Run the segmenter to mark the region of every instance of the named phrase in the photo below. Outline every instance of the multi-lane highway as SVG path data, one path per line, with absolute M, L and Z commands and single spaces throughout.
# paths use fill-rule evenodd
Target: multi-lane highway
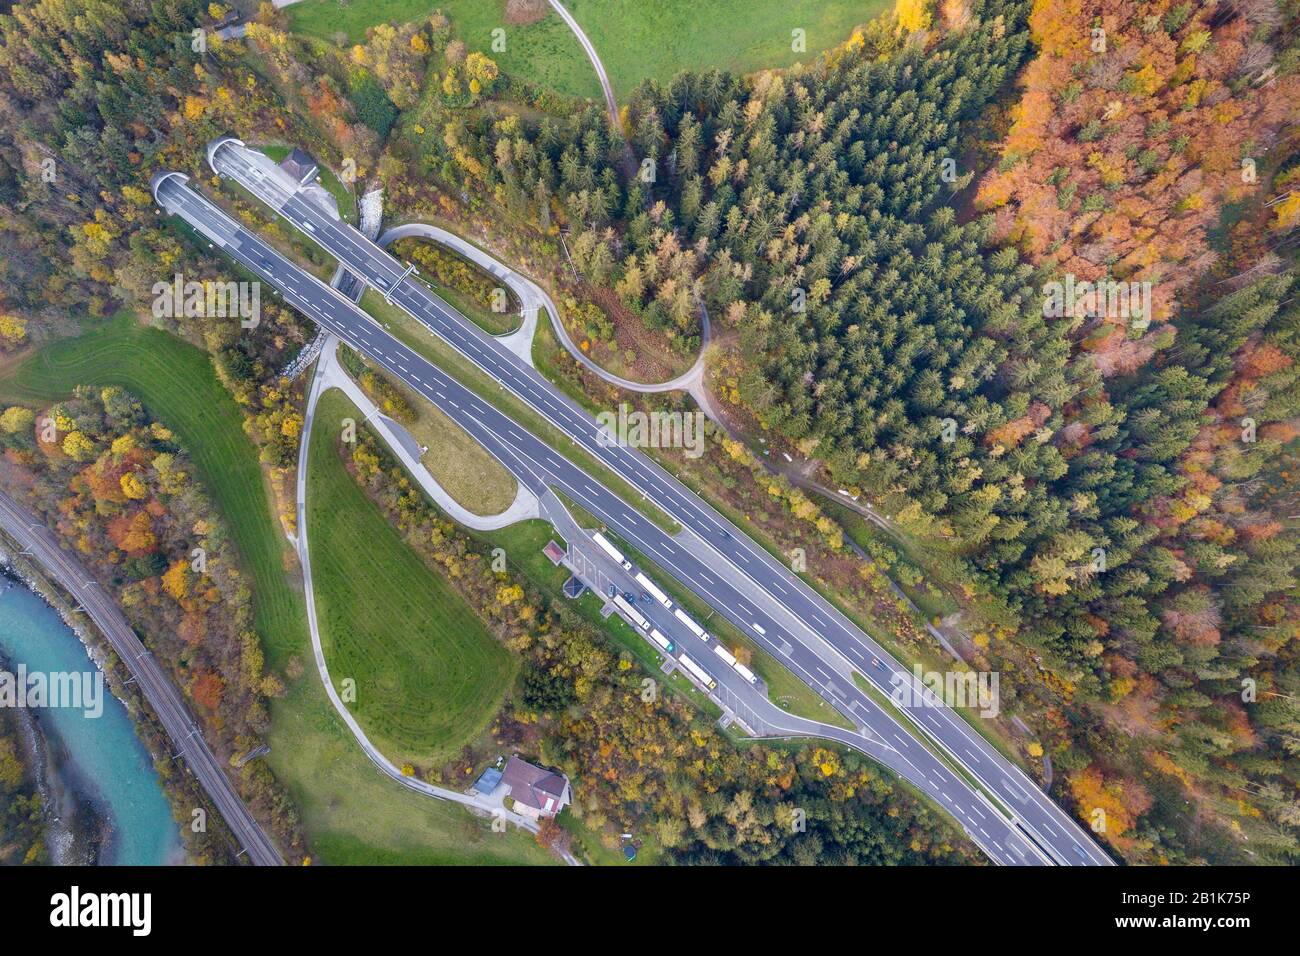
M 216 142 L 208 155 L 216 171 L 239 181 L 385 296 L 417 318 L 684 526 L 684 532 L 670 537 L 580 469 L 383 331 L 363 312 L 283 258 L 171 174 L 157 179 L 154 193 L 163 207 L 182 215 L 229 254 L 282 290 L 287 300 L 420 391 L 470 431 L 513 470 L 522 469 L 536 481 L 561 488 L 745 631 L 864 730 L 857 746 L 897 772 L 946 808 L 993 860 L 1005 863 L 1105 864 L 1111 862 L 1074 821 L 956 715 L 920 687 L 903 711 L 911 726 L 905 727 L 854 684 L 855 672 L 888 696 L 898 681 L 913 685 L 913 676 L 813 590 L 645 455 L 603 440 L 595 420 L 530 367 L 405 275 L 407 268 L 338 219 L 236 141 Z M 994 801 L 1010 810 L 1010 819 L 998 812 Z
M 177 755 L 184 759 L 252 863 L 259 865 L 280 865 L 283 861 L 274 843 L 251 814 L 206 743 L 194 719 L 156 660 L 146 649 L 119 609 L 82 565 L 62 550 L 55 536 L 5 493 L 0 491 L 0 525 L 77 601 L 108 641 L 131 674 L 171 740 Z

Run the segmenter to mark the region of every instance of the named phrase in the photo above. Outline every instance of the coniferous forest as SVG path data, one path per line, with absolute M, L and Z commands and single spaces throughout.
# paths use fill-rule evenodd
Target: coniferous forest
M 1100 806 L 1110 821 L 1104 840 L 1128 863 L 1295 863 L 1300 856 L 1300 598 L 1296 595 L 1300 493 L 1300 276 L 1296 261 L 1300 175 L 1300 5 L 1294 0 L 1182 3 L 1171 0 L 906 0 L 802 65 L 741 76 L 705 67 L 639 86 L 622 105 L 616 130 L 599 102 L 576 103 L 517 78 L 463 44 L 446 14 L 371 29 L 364 43 L 342 48 L 293 34 L 285 13 L 262 4 L 243 39 L 192 50 L 189 30 L 216 15 L 200 2 L 42 0 L 0 14 L 0 364 L 147 302 L 147 289 L 183 258 L 217 276 L 226 262 L 195 249 L 154 215 L 148 179 L 162 167 L 209 179 L 202 148 L 217 134 L 300 145 L 334 168 L 353 159 L 361 180 L 384 185 L 387 216 L 442 219 L 505 235 L 522 267 L 572 296 L 594 339 L 629 321 L 687 355 L 701 344 L 701 307 L 713 320 L 710 386 L 735 434 L 768 436 L 911 536 L 955 555 L 970 594 L 971 664 L 1003 673 L 1007 708 L 1033 726 L 1054 771 L 1053 795 L 1083 819 Z M 178 319 L 157 322 L 208 351 L 268 469 L 292 468 L 300 422 L 278 372 L 313 333 L 305 319 L 275 306 L 254 333 Z M 1067 281 L 1130 289 L 1140 309 L 1095 299 L 1049 309 L 1050 289 Z M 681 812 L 670 826 L 684 861 L 750 858 L 698 835 Z M 558 718 L 550 732 L 601 736 L 589 723 Z M 284 229 L 236 196 L 244 221 Z M 787 775 L 815 777 L 802 762 L 772 756 Z M 546 641 L 526 653 L 550 668 L 558 651 Z M 73 458 L 105 468 L 102 450 L 84 448 Z M 849 859 L 894 859 L 885 851 L 844 852 Z M 19 457 L 31 443 L 13 438 L 5 454 Z

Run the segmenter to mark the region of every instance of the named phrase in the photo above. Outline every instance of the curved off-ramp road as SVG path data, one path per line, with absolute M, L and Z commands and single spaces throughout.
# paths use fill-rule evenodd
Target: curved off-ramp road
M 148 652 L 118 607 L 80 563 L 63 551 L 55 535 L 4 492 L 0 490 L 0 525 L 74 598 L 111 645 L 133 677 L 170 738 L 178 756 L 184 756 L 189 767 L 254 865 L 283 865 L 283 860 L 273 841 L 249 811 L 205 741 L 192 715 L 154 657 Z
M 359 385 L 347 373 L 337 361 L 338 338 L 330 333 L 321 348 L 313 381 L 322 393 L 333 387 L 341 390 L 361 412 L 364 423 L 371 427 L 424 492 L 441 510 L 458 523 L 478 531 L 498 530 L 518 522 L 539 517 L 538 497 L 522 483 L 518 482 L 515 497 L 505 510 L 491 515 L 476 514 L 465 507 L 446 491 L 421 461 L 422 454 L 418 443 L 400 424 L 385 416 Z
M 334 688 L 322 646 L 315 600 L 306 511 L 307 473 L 315 412 L 321 395 L 331 387 L 339 387 L 332 375 L 334 343 L 330 343 L 313 377 L 306 405 L 300 443 L 296 485 L 297 548 L 303 575 L 306 607 L 314 658 L 320 679 L 331 704 L 367 757 L 383 774 L 406 788 L 435 799 L 456 803 L 535 833 L 540 828 L 537 821 L 507 809 L 482 795 L 471 795 L 435 785 L 405 774 L 373 744 Z M 558 850 L 569 865 L 581 865 L 568 851 Z
M 376 241 L 383 248 L 400 239 L 415 237 L 425 238 L 451 249 L 507 285 L 522 302 L 523 321 L 519 329 L 506 335 L 496 336 L 498 343 L 532 366 L 532 347 L 540 311 L 544 309 L 549 317 L 551 326 L 559 342 L 578 363 L 605 381 L 627 391 L 651 394 L 679 390 L 688 392 L 706 412 L 711 412 L 704 381 L 706 351 L 711 335 L 710 317 L 704 306 L 700 304 L 702 329 L 700 353 L 690 369 L 672 379 L 658 383 L 639 383 L 611 373 L 588 356 L 574 343 L 562 321 L 555 303 L 540 285 L 509 267 L 475 244 L 443 228 L 424 223 L 410 223 L 388 229 Z

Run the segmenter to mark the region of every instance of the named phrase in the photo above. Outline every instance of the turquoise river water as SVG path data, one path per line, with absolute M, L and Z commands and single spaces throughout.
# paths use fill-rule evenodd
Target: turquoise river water
M 96 718 L 87 717 L 82 709 L 47 707 L 32 711 L 51 752 L 56 753 L 60 776 L 78 799 L 92 801 L 97 816 L 106 823 L 98 862 L 121 865 L 165 865 L 183 861 L 178 831 L 149 755 L 136 734 L 126 707 L 103 685 L 103 713 Z M 28 672 L 93 672 L 96 668 L 81 642 L 54 609 L 22 583 L 0 573 L 0 656 L 13 673 L 24 663 Z

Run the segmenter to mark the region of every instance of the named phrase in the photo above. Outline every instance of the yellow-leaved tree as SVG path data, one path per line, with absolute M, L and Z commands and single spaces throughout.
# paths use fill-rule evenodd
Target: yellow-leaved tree
M 900 27 L 909 32 L 915 32 L 927 29 L 931 26 L 931 13 L 928 0 L 897 0 L 895 14 Z
M 147 488 L 137 475 L 131 472 L 127 472 L 122 475 L 120 479 L 120 486 L 123 493 L 128 499 L 139 500 L 145 498 L 148 494 Z
M 27 326 L 24 320 L 15 315 L 0 313 L 0 350 L 6 350 L 21 345 L 26 340 L 27 332 Z

